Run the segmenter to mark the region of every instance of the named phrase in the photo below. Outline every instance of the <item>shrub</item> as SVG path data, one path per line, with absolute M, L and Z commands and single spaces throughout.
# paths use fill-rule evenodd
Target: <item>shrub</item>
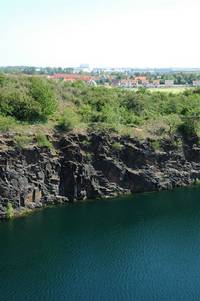
M 33 121 L 41 119 L 41 113 L 42 115 L 41 107 L 38 103 L 33 100 L 29 95 L 27 95 L 19 90 L 11 88 L 11 89 L 1 91 L 0 96 L 0 109 L 1 113 L 8 116 L 12 116 L 19 120 L 24 121 Z
M 195 119 L 191 118 L 186 118 L 188 117 L 184 118 L 182 123 L 178 128 L 181 133 L 187 138 L 197 137 L 198 136 L 199 122 L 198 123 Z
M 91 161 L 92 159 L 92 154 L 88 152 L 87 153 L 86 151 L 85 156 L 88 161 Z
M 95 115 L 93 111 L 91 106 L 87 104 L 82 106 L 81 107 L 79 110 L 79 114 L 80 114 L 83 121 L 84 122 L 88 123 L 94 121 L 96 116 Z
M 174 138 L 171 142 L 173 146 L 176 150 L 181 150 L 183 146 L 182 141 L 180 138 L 174 136 Z
M 108 103 L 109 104 L 105 104 L 105 105 L 102 109 L 102 121 L 109 124 L 120 124 L 121 119 L 120 108 L 118 105 L 114 104 L 112 105 Z
M 44 80 L 44 79 L 33 77 L 32 76 L 31 81 L 30 94 L 34 100 L 35 101 L 40 105 L 41 109 L 41 118 L 46 119 L 47 119 L 47 117 L 51 115 L 56 111 L 57 105 L 56 97 L 52 87 L 51 86 L 49 82 Z
M 69 107 L 68 108 L 67 107 L 63 113 L 62 113 L 60 117 L 57 125 L 56 128 L 61 131 L 68 131 L 73 129 L 79 124 L 80 120 L 78 114 L 72 109 L 74 108 Z
M 7 116 L 8 117 L 4 116 L 1 116 L 0 114 L 0 131 L 4 132 L 8 131 L 12 129 L 16 126 L 16 120 L 14 118 Z
M 87 148 L 90 147 L 91 143 L 91 141 L 87 140 L 83 140 L 82 143 L 83 147 Z
M 8 202 L 6 210 L 6 218 L 8 219 L 12 219 L 14 216 L 14 210 L 12 206 L 12 203 L 10 202 Z
M 8 78 L 6 82 L 1 80 L 0 91 L 0 114 L 7 116 L 12 116 L 21 121 L 35 122 L 36 121 L 45 121 L 51 115 L 56 111 L 57 103 L 54 92 L 48 81 L 38 78 L 34 78 L 28 79 L 23 77 L 14 80 Z
M 50 149 L 54 148 L 53 147 L 52 143 L 50 142 L 45 134 L 41 133 L 37 133 L 36 136 L 36 140 L 39 147 L 46 147 Z
M 112 145 L 112 148 L 116 151 L 121 151 L 123 149 L 123 145 L 118 142 L 114 142 Z
M 157 151 L 155 150 L 160 150 L 161 149 L 161 145 L 159 140 L 154 140 L 150 142 L 151 146 L 153 149 L 153 150 Z
M 175 134 L 177 130 L 181 123 L 181 118 L 176 114 L 169 114 L 171 115 L 164 116 L 163 119 L 167 124 L 168 126 L 168 131 L 169 135 L 171 135 Z

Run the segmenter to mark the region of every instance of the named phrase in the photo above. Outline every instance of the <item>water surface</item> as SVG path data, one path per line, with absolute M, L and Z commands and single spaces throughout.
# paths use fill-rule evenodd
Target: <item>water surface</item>
M 0 301 L 51 300 L 85 301 L 90 300 L 98 301 L 102 300 L 167 301 L 177 300 L 186 301 L 200 300 L 200 187 L 190 189 L 179 189 L 175 191 L 158 193 L 139 194 L 132 197 L 73 204 L 63 207 L 46 209 L 29 216 L 0 224 Z

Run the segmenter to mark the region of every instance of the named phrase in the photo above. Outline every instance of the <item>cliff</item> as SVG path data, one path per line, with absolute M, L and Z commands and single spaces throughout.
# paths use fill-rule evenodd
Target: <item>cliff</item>
M 92 133 L 90 134 L 70 134 L 63 136 L 56 136 L 52 137 L 55 150 L 51 151 L 47 148 L 39 148 L 34 145 L 23 149 L 13 147 L 12 142 L 12 138 L 8 135 L 1 135 L 0 140 L 0 217 L 5 218 L 8 203 L 11 203 L 16 215 L 21 213 L 29 209 L 39 208 L 47 205 L 54 204 L 106 197 L 110 197 L 137 192 L 171 189 L 175 187 L 190 185 L 200 179 L 200 148 L 195 138 L 185 141 L 183 138 L 171 141 L 166 139 L 159 142 L 157 149 L 151 140 L 140 141 L 134 138 L 122 137 L 116 135 Z

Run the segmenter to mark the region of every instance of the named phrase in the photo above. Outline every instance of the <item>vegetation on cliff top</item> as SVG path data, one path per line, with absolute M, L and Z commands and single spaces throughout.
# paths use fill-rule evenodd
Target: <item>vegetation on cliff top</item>
M 99 128 L 103 129 L 108 128 L 123 134 L 135 135 L 141 137 L 151 135 L 157 137 L 165 135 L 173 135 L 178 131 L 187 136 L 200 136 L 200 89 L 195 89 L 187 90 L 178 94 L 157 92 L 153 92 L 143 89 L 136 91 L 114 88 L 109 88 L 100 86 L 96 87 L 91 87 L 81 82 L 68 83 L 60 81 L 51 81 L 43 77 L 23 76 L 9 76 L 1 74 L 0 77 L 0 131 L 6 131 L 22 127 L 26 128 L 31 126 L 55 129 L 62 131 L 87 128 Z

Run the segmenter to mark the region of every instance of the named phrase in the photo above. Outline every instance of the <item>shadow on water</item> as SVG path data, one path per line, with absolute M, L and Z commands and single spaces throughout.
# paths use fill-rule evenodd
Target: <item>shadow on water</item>
M 200 296 L 200 188 L 190 188 L 158 193 L 147 193 L 110 200 L 100 200 L 92 202 L 70 204 L 64 207 L 50 208 L 37 212 L 33 215 L 0 224 L 0 237 L 2 244 L 0 250 L 0 292 L 1 300 L 149 300 L 196 300 L 196 295 Z

